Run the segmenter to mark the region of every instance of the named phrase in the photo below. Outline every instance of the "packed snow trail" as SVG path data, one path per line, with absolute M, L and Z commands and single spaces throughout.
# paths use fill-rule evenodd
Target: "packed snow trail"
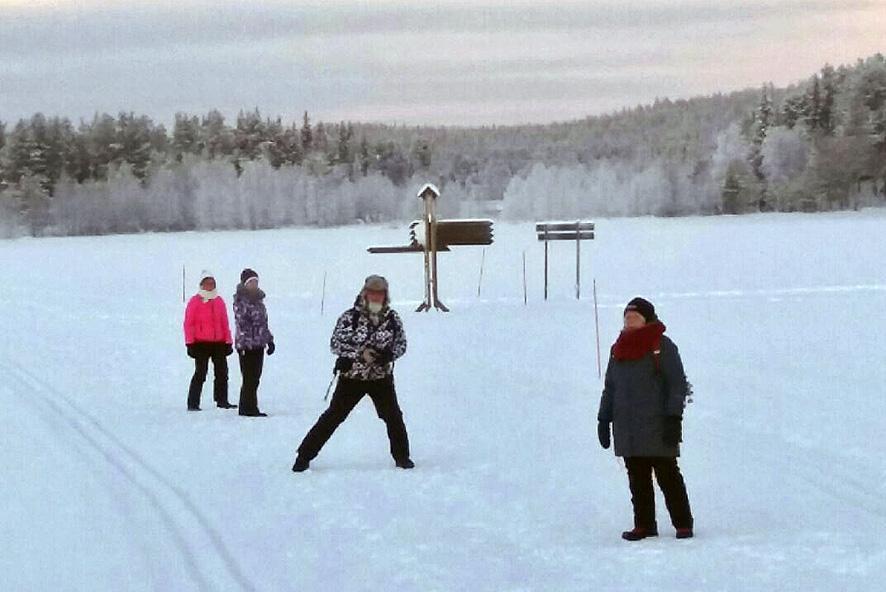
M 592 305 L 571 300 L 575 253 L 559 248 L 552 253 L 552 300 L 541 303 L 540 251 L 530 225 L 498 226 L 495 245 L 487 251 L 482 300 L 476 297 L 480 252 L 470 248 L 441 257 L 441 295 L 454 311 L 448 315 L 411 313 L 421 294 L 421 261 L 409 256 L 371 257 L 364 246 L 402 240 L 403 228 L 356 228 L 10 241 L 0 244 L 0 265 L 9 279 L 0 293 L 8 334 L 0 348 L 1 467 L 0 589 L 255 590 L 633 590 L 653 582 L 657 590 L 868 590 L 886 566 L 886 545 L 878 527 L 886 522 L 886 459 L 884 455 L 886 296 L 880 262 L 886 255 L 886 216 L 876 211 L 840 215 L 598 221 L 599 239 L 583 253 L 587 276 L 598 279 L 603 360 L 628 298 L 650 296 L 678 345 L 697 396 L 686 413 L 683 467 L 697 523 L 697 539 L 676 542 L 659 496 L 660 539 L 627 544 L 618 535 L 632 520 L 623 464 L 596 443 L 595 418 L 599 398 Z M 391 280 L 394 305 L 403 315 L 410 350 L 397 365 L 397 387 L 418 468 L 397 472 L 388 456 L 385 430 L 368 401 L 362 402 L 304 475 L 289 472 L 298 442 L 324 407 L 322 398 L 332 373 L 328 333 L 369 272 L 381 272 Z M 203 267 L 214 269 L 228 305 L 239 270 L 250 265 L 260 273 L 279 350 L 268 361 L 258 396 L 267 419 L 245 419 L 213 407 L 207 383 L 202 413 L 184 412 L 191 365 L 182 343 L 181 263 L 194 274 Z M 529 259 L 530 306 L 522 306 L 521 253 Z M 325 316 L 318 314 L 324 269 L 330 271 Z M 240 373 L 231 363 L 231 399 L 236 401 Z
M 23 367 L 0 362 L 0 375 L 8 386 L 6 394 L 10 396 L 9 407 L 31 407 L 34 414 L 49 419 L 51 430 L 47 435 L 75 448 L 84 472 L 98 472 L 106 480 L 108 493 L 113 496 L 118 491 L 140 494 L 152 509 L 151 513 L 167 531 L 175 552 L 166 565 L 169 572 L 155 571 L 150 579 L 159 578 L 155 585 L 158 590 L 180 586 L 176 565 L 180 565 L 187 578 L 200 590 L 215 590 L 221 585 L 228 587 L 233 583 L 241 590 L 254 590 L 215 529 L 185 491 L 169 481 L 143 458 L 68 397 Z M 154 555 L 157 551 L 144 541 L 140 532 L 144 524 L 130 524 L 131 532 L 145 555 Z M 98 456 L 106 466 L 96 466 L 84 461 L 87 456 Z M 43 470 L 50 471 L 64 463 L 54 462 L 43 466 Z M 124 508 L 118 518 L 127 522 L 132 518 Z M 91 525 L 86 524 L 83 535 L 91 529 Z M 70 485 L 75 485 L 80 479 L 75 479 Z

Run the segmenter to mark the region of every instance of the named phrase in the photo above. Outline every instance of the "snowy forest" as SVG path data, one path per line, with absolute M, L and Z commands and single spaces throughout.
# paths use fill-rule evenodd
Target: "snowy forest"
M 300 121 L 289 122 L 251 110 L 241 112 L 232 123 L 215 109 L 204 115 L 176 113 L 172 129 L 135 113 L 101 114 L 75 125 L 69 119 L 37 113 L 16 123 L 0 122 L 0 235 L 87 235 L 131 232 L 269 228 L 296 225 L 336 225 L 411 219 L 416 215 L 415 190 L 427 180 L 442 187 L 442 215 L 483 215 L 512 220 L 589 216 L 665 216 L 735 214 L 765 211 L 828 211 L 886 204 L 886 57 L 878 54 L 850 65 L 824 67 L 807 80 L 783 89 L 766 83 L 760 88 L 683 100 L 664 99 L 600 116 L 553 124 L 470 128 L 315 122 L 307 112 Z

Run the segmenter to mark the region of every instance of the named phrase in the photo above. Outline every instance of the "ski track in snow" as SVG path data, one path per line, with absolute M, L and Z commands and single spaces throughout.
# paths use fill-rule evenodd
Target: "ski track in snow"
M 199 590 L 213 591 L 217 589 L 210 574 L 220 572 L 211 565 L 202 565 L 206 560 L 203 551 L 208 548 L 212 550 L 221 569 L 240 590 L 254 591 L 255 587 L 244 574 L 216 529 L 199 509 L 186 492 L 168 480 L 138 453 L 124 443 L 97 420 L 68 397 L 22 366 L 0 361 L 0 371 L 21 388 L 12 390 L 19 402 L 37 406 L 31 397 L 37 395 L 43 411 L 51 413 L 64 423 L 73 435 L 99 454 L 109 466 L 140 492 L 156 511 L 157 516 L 170 534 L 184 561 L 189 575 Z

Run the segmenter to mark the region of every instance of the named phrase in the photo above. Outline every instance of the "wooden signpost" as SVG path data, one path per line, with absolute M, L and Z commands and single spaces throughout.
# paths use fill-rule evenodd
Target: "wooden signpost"
M 439 299 L 437 253 L 450 251 L 450 246 L 473 246 L 490 245 L 493 241 L 493 220 L 438 220 L 436 216 L 436 202 L 440 195 L 439 189 L 432 184 L 425 184 L 419 192 L 417 197 L 423 200 L 425 209 L 423 219 L 410 224 L 410 244 L 403 246 L 384 246 L 368 248 L 368 252 L 374 254 L 415 253 L 424 253 L 425 291 L 424 302 L 418 307 L 417 312 L 429 311 L 432 307 L 444 312 L 450 311 Z
M 574 221 L 576 222 L 540 222 L 536 224 L 536 231 L 538 240 L 544 242 L 545 253 L 544 262 L 544 299 L 548 300 L 548 271 L 549 267 L 548 260 L 548 242 L 553 241 L 574 241 L 576 245 L 576 299 L 580 299 L 581 291 L 581 240 L 593 240 L 595 236 L 595 226 L 593 222 Z

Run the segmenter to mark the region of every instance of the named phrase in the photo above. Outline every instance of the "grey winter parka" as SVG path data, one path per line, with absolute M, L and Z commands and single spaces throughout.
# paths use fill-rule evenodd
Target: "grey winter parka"
M 598 415 L 598 421 L 612 423 L 615 455 L 622 457 L 679 457 L 680 451 L 679 446 L 667 446 L 663 440 L 665 416 L 682 417 L 685 399 L 688 391 L 684 369 L 677 346 L 666 336 L 661 336 L 659 363 L 656 369 L 655 355 L 651 352 L 636 360 L 618 360 L 611 356 L 608 365 Z

